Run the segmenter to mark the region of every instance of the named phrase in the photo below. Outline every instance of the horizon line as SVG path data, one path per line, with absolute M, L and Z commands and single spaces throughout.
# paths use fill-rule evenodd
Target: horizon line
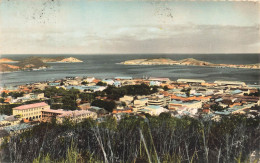
M 189 55 L 208 55 L 212 54 L 223 55 L 227 54 L 228 55 L 232 55 L 239 54 L 237 55 L 246 54 L 259 54 L 260 56 L 260 53 L 258 52 L 251 52 L 253 53 L 249 52 L 251 53 L 66 53 L 62 54 L 56 53 L 50 53 L 46 54 L 42 53 L 33 54 L 35 53 L 25 54 L 20 53 L 4 54 L 0 54 L 0 56 L 3 55 L 186 55 L 184 54 Z

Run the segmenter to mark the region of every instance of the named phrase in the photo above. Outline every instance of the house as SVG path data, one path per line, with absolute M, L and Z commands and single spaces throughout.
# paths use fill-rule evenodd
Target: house
M 11 116 L 1 115 L 0 120 L 0 127 L 8 126 L 13 125 L 19 124 L 21 120 L 19 117 L 20 116 L 16 116 L 12 115 Z
M 134 99 L 133 105 L 134 103 L 134 111 L 138 111 L 137 110 L 142 108 L 148 105 L 148 98 L 143 98 L 135 100 Z
M 16 107 L 13 108 L 13 115 L 18 115 L 23 119 L 29 121 L 39 120 L 41 117 L 41 111 L 50 109 L 50 106 L 44 102 L 39 102 L 41 103 L 37 103 L 31 104 L 23 105 Z
M 183 101 L 173 100 L 169 103 L 168 108 L 170 110 L 177 110 L 184 107 L 185 108 L 190 108 L 197 109 L 202 108 L 202 102 L 200 101 Z
M 85 81 L 89 83 L 93 82 L 95 79 L 95 77 L 87 77 L 87 78 L 82 81 Z
M 85 103 L 80 105 L 79 104 L 79 108 L 82 110 L 87 110 L 91 108 L 90 103 Z
M 120 81 L 116 81 L 112 84 L 116 87 L 121 87 L 121 82 Z
M 50 86 L 55 86 L 53 87 L 60 86 L 60 83 L 58 82 L 52 82 L 47 84 Z
M 83 110 L 67 111 L 60 109 L 56 110 L 51 109 L 47 110 L 43 110 L 42 112 L 41 121 L 49 121 L 53 118 L 57 118 L 56 119 L 58 123 L 62 123 L 65 119 L 68 119 L 74 122 L 81 122 L 85 119 L 90 118 L 96 119 L 97 117 L 97 113 L 85 110 Z
M 161 82 L 157 81 L 150 81 L 149 85 L 152 86 L 160 86 Z
M 108 85 L 113 85 L 114 84 L 114 80 L 110 79 L 103 79 L 102 82 L 107 84 Z
M 151 115 L 157 115 L 155 116 L 161 115 L 159 114 L 168 110 L 160 106 L 156 105 L 149 105 L 147 106 L 142 109 L 138 110 L 138 112 L 149 113 Z
M 44 97 L 44 93 L 28 93 L 30 94 L 26 94 L 22 97 L 34 100 L 35 99 L 43 99 Z
M 198 83 L 199 84 L 206 83 L 205 80 L 195 79 L 178 79 L 177 82 L 180 83 Z
M 66 85 L 79 85 L 80 83 L 80 81 L 76 80 L 67 80 L 63 83 Z
M 116 77 L 113 79 L 118 80 L 132 80 L 134 78 L 130 77 Z
M 107 86 L 82 86 L 73 85 L 69 86 L 66 86 L 66 89 L 72 89 L 72 88 L 80 90 L 82 93 L 83 91 L 90 92 L 102 91 L 107 88 L 105 87 Z
M 88 110 L 96 113 L 97 113 L 97 116 L 100 117 L 104 115 L 107 115 L 109 112 L 103 108 L 98 107 L 94 106 L 90 106 L 92 107 Z
M 131 113 L 134 111 L 130 108 L 125 108 L 121 109 L 114 109 L 112 113 L 114 114 L 121 113 Z
M 164 98 L 164 95 L 156 95 L 154 96 L 150 96 L 148 99 L 148 105 L 156 105 L 163 106 L 163 107 L 167 106 L 171 99 L 170 96 L 165 96 Z
M 45 110 L 41 111 L 41 121 L 44 122 L 50 122 L 52 118 L 55 118 L 59 115 L 61 115 L 65 112 L 61 109 L 56 110 L 50 109 Z
M 218 85 L 219 86 L 223 86 L 224 85 L 230 87 L 234 87 L 232 88 L 237 87 L 244 87 L 247 85 L 243 82 L 237 81 L 215 81 L 214 83 Z
M 170 79 L 168 78 L 159 78 L 155 77 L 151 77 L 147 80 L 152 81 L 165 82 L 170 82 Z
M 34 88 L 35 90 L 39 89 L 40 90 L 44 90 L 45 88 L 48 84 L 46 83 L 34 83 Z
M 126 104 L 127 105 L 128 105 L 133 101 L 134 97 L 135 96 L 129 96 L 125 95 L 125 96 L 120 98 L 119 101 L 121 102 L 125 102 Z

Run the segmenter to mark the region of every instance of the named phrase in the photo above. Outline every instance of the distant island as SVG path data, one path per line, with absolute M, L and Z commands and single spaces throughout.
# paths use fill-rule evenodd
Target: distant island
M 38 57 L 32 56 L 34 57 L 29 57 L 19 61 L 15 61 L 11 59 L 5 58 L 1 58 L 0 61 L 0 72 L 9 72 L 27 70 L 38 70 L 45 69 L 49 67 L 51 67 L 46 63 L 54 63 L 52 62 L 59 63 L 71 63 L 84 62 L 74 57 L 63 58 L 65 57 L 57 57 L 53 58 L 49 57 Z
M 193 59 L 195 58 L 190 58 L 179 60 L 174 60 L 167 58 L 157 58 L 153 59 L 140 59 L 128 60 L 120 63 L 120 64 L 131 65 L 182 65 L 195 66 L 199 66 L 216 67 L 220 67 L 225 68 L 223 67 L 236 68 L 255 69 L 260 69 L 260 63 L 252 64 L 234 65 L 236 64 L 216 64 L 204 61 Z
M 0 63 L 14 63 L 19 61 L 15 61 L 11 59 L 5 58 L 0 58 Z

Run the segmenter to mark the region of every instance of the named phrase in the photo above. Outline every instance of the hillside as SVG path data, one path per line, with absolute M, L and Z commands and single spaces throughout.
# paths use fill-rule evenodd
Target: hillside
M 223 67 L 236 68 L 255 69 L 260 69 L 260 63 L 252 64 L 244 64 L 240 65 L 228 64 L 216 64 L 204 61 L 199 60 L 192 58 L 188 58 L 180 60 L 175 61 L 175 60 L 164 58 L 158 58 L 154 59 L 140 59 L 128 60 L 120 63 L 120 64 L 131 65 L 183 65 L 194 66 L 198 66 L 217 67 Z
M 73 57 L 68 57 L 70 58 L 65 58 L 57 62 L 71 63 L 76 62 L 84 62 L 78 59 Z
M 212 65 L 212 63 L 203 61 L 197 60 L 193 58 L 188 58 L 186 59 L 180 60 L 176 63 L 178 63 L 182 65 L 189 65 L 204 66 L 208 66 Z
M 21 67 L 19 68 L 22 69 L 36 69 L 45 67 L 45 68 L 49 66 L 43 62 L 39 57 L 28 57 L 30 58 L 26 58 L 17 63 L 17 66 Z
M 20 67 L 18 66 L 13 65 L 9 64 L 4 64 L 0 63 L 0 72 L 5 72 L 16 71 L 20 69 Z
M 15 61 L 11 59 L 5 58 L 1 58 L 0 61 L 0 63 L 6 63 L 17 62 L 19 61 Z
M 64 59 L 64 57 L 54 57 L 56 58 L 50 57 L 36 57 L 39 58 L 42 62 L 46 63 L 51 62 L 56 62 L 60 61 Z
M 154 59 L 138 59 L 125 61 L 120 63 L 120 64 L 135 65 L 168 65 L 175 64 L 176 62 L 176 61 L 166 58 L 156 58 Z
M 40 69 L 49 67 L 47 63 L 55 62 L 56 63 L 71 63 L 84 62 L 74 57 L 63 58 L 65 57 L 44 57 L 32 56 L 19 61 L 15 61 L 11 59 L 7 58 L 1 58 L 0 61 L 0 72 L 9 72 L 21 70 L 25 70 Z

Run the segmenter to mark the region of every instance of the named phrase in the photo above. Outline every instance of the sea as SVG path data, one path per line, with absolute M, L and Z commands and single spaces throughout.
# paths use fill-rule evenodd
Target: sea
M 32 56 L 55 57 L 69 57 L 71 56 L 79 59 L 83 61 L 82 63 L 48 63 L 51 67 L 45 70 L 24 71 L 7 73 L 0 74 L 0 86 L 12 86 L 43 81 L 51 81 L 69 76 L 94 77 L 101 79 L 119 77 L 131 77 L 135 78 L 160 77 L 169 78 L 172 80 L 176 80 L 181 78 L 190 79 L 202 79 L 208 82 L 213 82 L 217 80 L 240 81 L 244 82 L 250 85 L 260 85 L 260 71 L 252 69 L 223 68 L 192 66 L 172 65 L 123 65 L 118 63 L 128 60 L 147 58 L 169 58 L 174 60 L 178 60 L 188 58 L 192 58 L 213 63 L 234 64 L 254 64 L 260 62 L 260 54 L 121 54 L 109 55 L 104 54 L 86 55 L 67 55 L 63 54 L 59 55 L 54 55 L 1 55 L 1 59 L 5 57 L 15 60 L 20 60 L 27 57 Z

